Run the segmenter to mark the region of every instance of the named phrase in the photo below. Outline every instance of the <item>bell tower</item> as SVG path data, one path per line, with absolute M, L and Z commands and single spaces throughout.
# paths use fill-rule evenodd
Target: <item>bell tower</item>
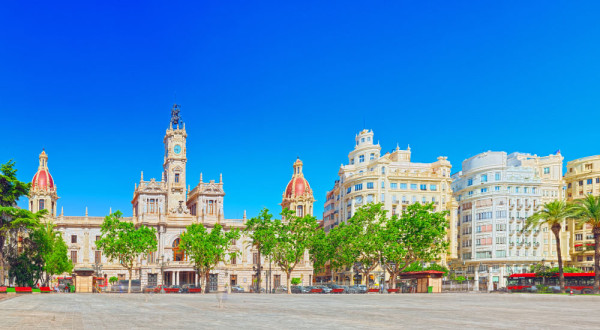
M 171 113 L 171 119 L 164 138 L 165 152 L 163 168 L 163 180 L 167 186 L 167 213 L 178 212 L 176 211 L 180 206 L 186 209 L 186 164 L 187 160 L 186 153 L 186 142 L 187 134 L 185 130 L 185 125 L 180 117 L 180 105 L 174 104 Z
M 32 185 L 30 190 L 29 203 L 29 211 L 36 212 L 46 208 L 50 217 L 56 217 L 57 213 L 57 201 L 59 198 L 57 195 L 57 190 L 47 165 L 48 157 L 44 150 L 43 150 L 39 156 L 39 166 L 37 171 L 32 180 Z

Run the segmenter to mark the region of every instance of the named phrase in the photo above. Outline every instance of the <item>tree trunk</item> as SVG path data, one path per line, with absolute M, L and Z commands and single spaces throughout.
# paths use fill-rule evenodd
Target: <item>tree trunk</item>
M 287 293 L 289 294 L 293 293 L 291 291 L 291 271 L 287 271 L 286 273 L 287 289 Z
M 560 239 L 560 235 L 561 225 L 559 224 L 556 224 L 552 225 L 551 229 L 555 236 L 556 240 L 556 246 L 558 262 L 559 272 L 559 278 L 560 292 L 563 293 L 565 292 L 565 284 L 563 268 L 563 264 L 561 252 Z
M 594 293 L 599 295 L 600 291 L 600 227 L 594 227 L 593 230 L 595 244 L 594 263 L 595 278 L 594 279 Z
M 128 291 L 128 293 L 131 293 L 131 289 L 132 273 L 132 268 L 129 268 L 128 270 L 129 274 Z
M 207 270 L 205 273 L 205 280 L 206 284 L 205 286 L 205 290 L 208 294 L 209 290 L 209 284 L 210 270 Z
M 259 293 L 260 293 L 261 283 L 261 251 L 260 247 L 258 247 L 257 251 L 258 256 L 257 265 L 257 279 L 256 292 Z

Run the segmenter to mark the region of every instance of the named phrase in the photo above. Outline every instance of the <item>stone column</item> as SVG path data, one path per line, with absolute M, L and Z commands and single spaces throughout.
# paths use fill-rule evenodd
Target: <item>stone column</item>
M 506 277 L 505 279 L 506 271 L 506 265 L 502 265 L 500 268 L 500 275 L 499 282 L 498 286 L 499 288 L 506 287 Z
M 474 281 L 474 291 L 479 291 L 479 270 L 478 266 L 475 267 L 477 267 L 475 272 Z
M 175 284 L 177 285 L 181 284 L 179 282 L 180 275 L 180 272 L 178 271 L 176 272 L 175 273 Z
M 194 273 L 194 285 L 198 285 L 198 275 L 196 271 Z

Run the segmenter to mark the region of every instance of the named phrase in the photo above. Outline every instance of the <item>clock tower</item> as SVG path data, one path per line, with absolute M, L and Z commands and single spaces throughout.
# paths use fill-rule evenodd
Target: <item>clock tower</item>
M 186 209 L 186 164 L 187 160 L 186 153 L 186 142 L 187 134 L 185 130 L 185 125 L 180 117 L 180 105 L 174 104 L 171 113 L 171 118 L 169 127 L 164 138 L 165 152 L 163 168 L 163 181 L 166 182 L 167 190 L 167 203 L 166 207 L 168 213 L 182 213 L 180 208 Z

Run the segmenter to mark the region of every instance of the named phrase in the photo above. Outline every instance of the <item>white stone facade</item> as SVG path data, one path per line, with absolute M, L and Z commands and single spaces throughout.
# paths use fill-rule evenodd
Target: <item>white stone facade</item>
M 549 264 L 557 261 L 554 235 L 546 226 L 529 230 L 523 233 L 521 231 L 527 218 L 540 209 L 544 203 L 562 198 L 562 165 L 563 157 L 559 154 L 542 157 L 535 155 L 516 153 L 494 152 L 490 151 L 473 156 L 462 163 L 462 171 L 454 174 L 452 186 L 455 197 L 459 204 L 458 246 L 456 251 L 461 261 L 453 263 L 452 268 L 459 274 L 486 280 L 490 287 L 502 288 L 506 285 L 505 276 L 529 270 L 530 265 L 544 261 Z M 565 234 L 562 245 L 569 246 Z
M 186 134 L 185 125 L 178 119 L 172 120 L 164 136 L 165 154 L 161 181 L 153 178 L 145 181 L 142 173 L 139 183 L 135 187 L 132 201 L 133 217 L 123 219 L 138 225 L 144 225 L 155 228 L 157 232 L 158 250 L 140 258 L 134 270 L 133 278 L 140 280 L 142 285 L 171 285 L 198 284 L 199 280 L 192 265 L 178 248 L 178 239 L 187 226 L 193 223 L 202 223 L 209 229 L 219 222 L 226 230 L 245 227 L 246 216 L 242 219 L 226 219 L 224 215 L 224 193 L 222 175 L 218 181 L 203 182 L 202 174 L 196 188 L 186 188 Z M 101 252 L 96 250 L 94 241 L 101 235 L 100 228 L 104 217 L 89 217 L 86 210 L 85 216 L 68 216 L 51 214 L 47 219 L 57 226 L 69 248 L 69 254 L 73 259 L 76 268 L 87 268 L 102 265 L 101 275 L 106 277 L 117 276 L 123 279 L 127 279 L 127 270 L 118 264 L 107 259 Z M 223 290 L 233 285 L 239 285 L 250 291 L 256 273 L 257 253 L 246 237 L 242 237 L 232 246 L 232 250 L 240 253 L 235 259 L 220 263 L 211 273 L 209 286 L 211 290 Z M 263 257 L 262 261 L 261 288 L 273 288 L 286 284 L 286 275 Z M 35 211 L 39 199 L 48 198 L 44 208 L 55 207 L 58 198 L 55 186 L 44 182 L 46 186 L 32 189 L 30 208 Z M 292 276 L 301 278 L 304 286 L 312 283 L 313 269 L 307 253 L 303 262 L 298 265 Z M 40 155 L 40 170 L 47 171 L 46 163 L 47 157 L 44 152 L 44 161 Z M 175 106 L 172 110 L 178 113 L 179 107 Z

